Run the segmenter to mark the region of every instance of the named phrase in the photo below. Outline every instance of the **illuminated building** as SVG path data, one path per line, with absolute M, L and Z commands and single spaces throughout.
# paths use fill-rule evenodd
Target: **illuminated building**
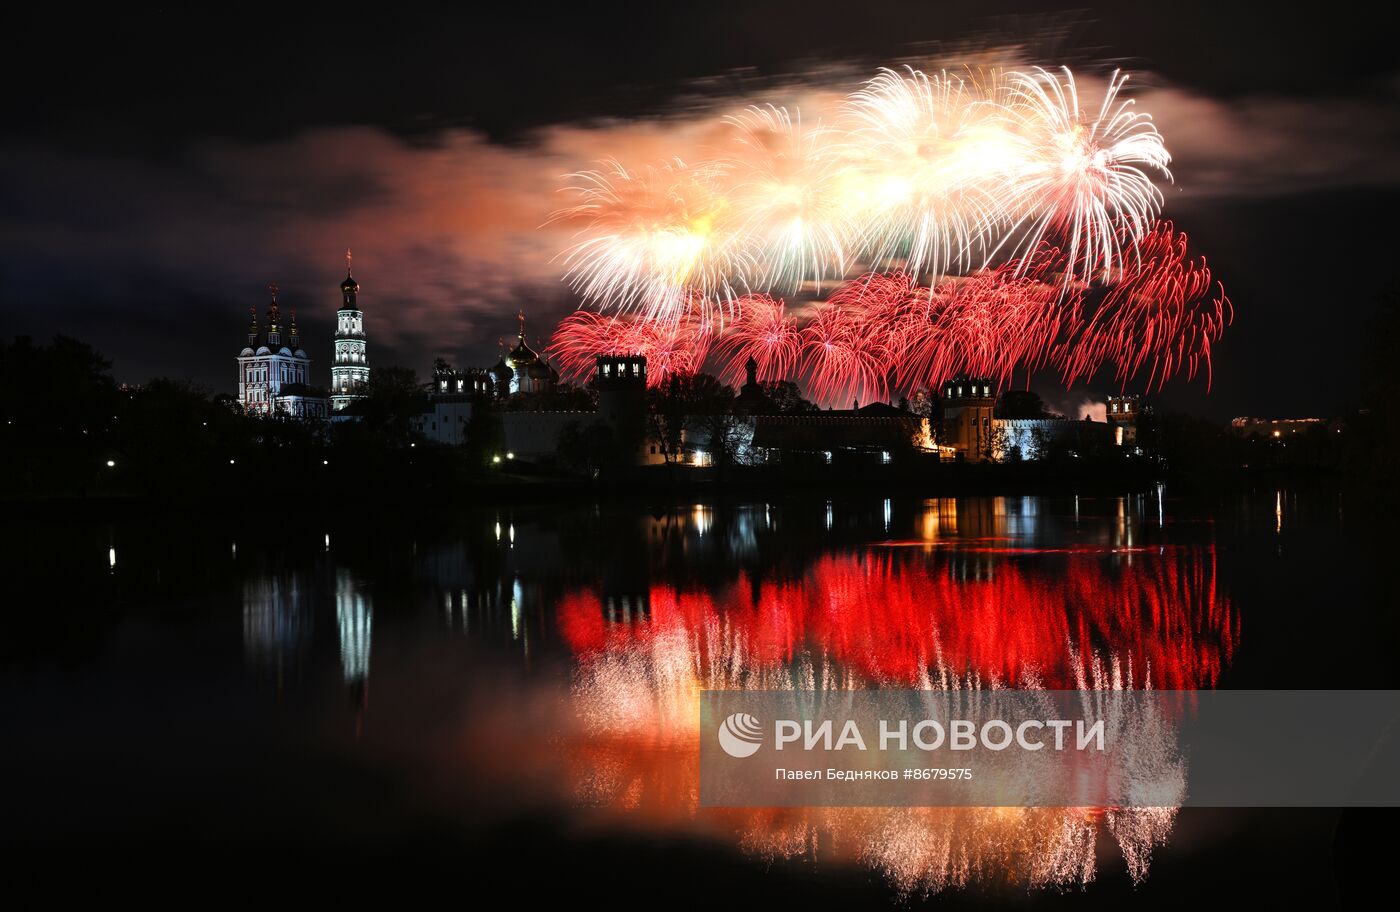
M 367 361 L 367 346 L 363 314 L 356 299 L 361 286 L 353 277 L 351 267 L 351 253 L 347 251 L 347 275 L 340 285 L 343 301 L 337 313 L 337 324 L 334 339 L 334 359 L 331 371 L 331 406 L 334 411 L 342 411 L 354 401 L 363 397 L 363 391 L 369 380 L 370 371 Z
M 520 395 L 545 394 L 556 391 L 558 372 L 526 344 L 524 336 L 524 317 L 521 313 L 516 345 L 508 353 L 504 353 L 504 341 L 499 342 L 502 352 L 496 364 L 486 369 L 473 368 L 459 369 L 441 361 L 436 366 L 426 408 L 413 421 L 414 430 L 434 442 L 449 445 L 461 445 L 467 442 L 468 426 L 475 410 Z M 535 409 L 504 411 L 501 417 L 506 430 L 507 453 L 512 444 L 519 444 L 521 452 L 536 453 L 547 443 L 549 456 L 565 424 L 579 422 L 579 416 L 589 413 Z M 523 433 L 530 441 L 516 440 Z
M 525 342 L 524 317 L 522 312 L 518 316 L 519 327 L 516 345 L 512 349 L 497 367 L 504 366 L 508 368 L 510 373 L 497 380 L 504 379 L 509 393 L 537 393 L 551 391 L 558 382 L 558 373 Z
M 955 449 L 965 461 L 975 463 L 994 458 L 994 412 L 996 401 L 995 387 L 990 379 L 961 377 L 946 382 L 944 389 L 943 428 L 944 442 Z
M 1135 446 L 1137 442 L 1137 425 L 1139 415 L 1143 408 L 1141 397 L 1136 395 L 1110 395 L 1107 399 L 1107 418 L 1118 427 L 1117 444 L 1123 446 Z
M 270 299 L 263 324 L 259 322 L 256 308 L 252 308 L 252 319 L 248 327 L 246 344 L 237 358 L 239 365 L 238 403 L 250 414 L 271 415 L 280 414 L 303 419 L 326 418 L 327 408 L 325 396 L 310 388 L 308 383 L 310 359 L 302 347 L 293 311 L 284 322 L 277 298 L 277 285 L 269 285 Z
M 468 427 L 476 403 L 491 398 L 494 390 L 494 381 L 487 371 L 476 369 L 458 370 L 440 361 L 435 369 L 433 385 L 426 409 L 414 419 L 414 429 L 433 442 L 449 445 L 466 444 Z

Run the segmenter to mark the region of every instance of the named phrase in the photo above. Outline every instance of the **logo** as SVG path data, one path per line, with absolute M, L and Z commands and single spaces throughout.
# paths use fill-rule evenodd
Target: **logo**
M 755 717 L 746 713 L 733 713 L 721 725 L 718 732 L 718 738 L 721 746 L 726 753 L 735 758 L 745 758 L 755 754 L 761 745 L 762 735 L 760 723 Z

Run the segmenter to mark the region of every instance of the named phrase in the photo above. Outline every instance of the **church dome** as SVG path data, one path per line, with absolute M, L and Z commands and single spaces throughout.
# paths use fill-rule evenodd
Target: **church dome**
M 498 382 L 504 382 L 513 378 L 515 373 L 513 369 L 503 359 L 489 369 L 490 376 Z
M 536 360 L 528 366 L 526 371 L 527 375 L 531 380 L 552 381 L 557 380 L 557 375 L 551 366 L 546 362 L 542 360 Z
M 346 278 L 342 282 L 340 286 L 343 292 L 348 293 L 357 293 L 360 289 L 359 283 L 353 279 L 352 275 L 347 274 Z
M 524 365 L 532 364 L 538 361 L 538 356 L 525 342 L 523 336 L 519 336 L 517 344 L 511 351 L 509 357 L 513 365 L 517 367 Z

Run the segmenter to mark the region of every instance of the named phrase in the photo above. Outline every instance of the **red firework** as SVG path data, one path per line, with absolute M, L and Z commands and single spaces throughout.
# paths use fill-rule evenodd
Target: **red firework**
M 574 383 L 584 383 L 592 376 L 598 355 L 631 354 L 635 351 L 633 342 L 635 331 L 631 322 L 589 311 L 579 310 L 562 320 L 544 353 L 558 365 L 561 378 Z
M 1205 260 L 1187 259 L 1187 234 L 1175 231 L 1171 221 L 1158 222 L 1138 243 L 1136 260 L 1127 266 L 1122 280 L 1108 289 L 1096 311 L 1078 326 L 1061 348 L 1058 359 L 1067 386 L 1080 377 L 1090 377 L 1101 365 L 1112 364 L 1117 381 L 1124 387 L 1142 371 L 1147 370 L 1147 390 L 1160 389 L 1170 377 L 1184 370 L 1189 380 L 1203 367 L 1210 386 L 1211 350 L 1233 318 L 1233 309 L 1220 283 L 1213 280 Z
M 898 378 L 902 386 L 936 388 L 951 377 L 962 375 L 985 377 L 1006 385 L 1017 368 L 1032 371 L 1047 363 L 1059 332 L 1077 310 L 1079 291 L 1054 281 L 1058 252 L 1048 248 L 1029 260 L 944 282 L 931 291 L 924 312 L 913 314 L 903 336 Z
M 765 382 L 784 380 L 794 375 L 801 352 L 802 342 L 796 318 L 786 312 L 784 301 L 765 294 L 748 294 L 730 303 L 729 310 L 736 315 L 716 344 L 715 353 L 721 364 L 721 380 L 737 385 L 745 375 L 747 362 L 751 358 L 756 362 L 758 381 Z
M 649 386 L 657 386 L 673 376 L 693 375 L 699 372 L 706 358 L 712 334 L 709 323 L 693 311 L 690 315 L 666 322 L 642 322 L 635 324 L 634 350 L 647 358 L 647 378 Z
M 640 354 L 647 358 L 648 385 L 656 386 L 675 374 L 692 374 L 699 371 L 705 360 L 713 333 L 706 309 L 697 297 L 692 297 L 690 309 L 673 320 L 661 321 L 635 317 L 606 316 L 581 309 L 561 320 L 546 351 L 546 355 L 558 363 L 562 377 L 576 383 L 584 383 L 592 376 L 598 355 Z
M 880 401 L 886 397 L 888 390 L 887 380 L 891 356 L 885 339 L 870 332 L 861 310 L 838 303 L 835 297 L 821 306 L 809 324 L 801 330 L 802 347 L 801 366 L 811 394 L 818 402 L 834 403 L 849 395 L 858 402 Z

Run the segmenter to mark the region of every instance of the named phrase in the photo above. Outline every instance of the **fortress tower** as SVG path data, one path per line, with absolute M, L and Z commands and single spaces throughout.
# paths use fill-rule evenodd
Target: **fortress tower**
M 992 458 L 993 442 L 993 420 L 996 401 L 996 389 L 992 381 L 985 378 L 958 377 L 945 383 L 943 390 L 943 419 L 944 443 L 954 447 L 965 461 L 976 463 Z

